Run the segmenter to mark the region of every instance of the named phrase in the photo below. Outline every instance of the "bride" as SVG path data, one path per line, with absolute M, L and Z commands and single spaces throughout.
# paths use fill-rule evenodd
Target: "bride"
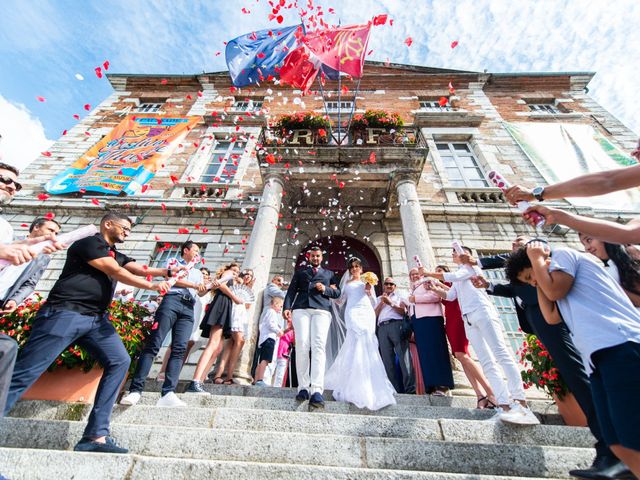
M 361 281 L 362 265 L 358 258 L 352 257 L 347 262 L 348 269 L 341 282 L 341 296 L 335 302 L 345 306 L 344 317 L 346 324 L 346 336 L 334 362 L 325 375 L 325 386 L 333 391 L 334 400 L 354 403 L 357 407 L 377 410 L 395 403 L 395 390 L 388 378 L 378 348 L 378 342 L 375 332 L 376 319 L 373 306 L 376 302 L 372 286 Z

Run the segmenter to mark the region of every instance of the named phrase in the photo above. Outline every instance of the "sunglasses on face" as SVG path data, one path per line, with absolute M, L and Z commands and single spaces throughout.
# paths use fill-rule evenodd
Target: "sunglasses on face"
M 385 281 L 384 286 L 395 286 L 395 284 L 394 283 L 386 282 Z
M 4 183 L 5 185 L 9 185 L 13 182 L 16 191 L 20 191 L 22 189 L 22 185 L 15 180 L 9 177 L 7 177 L 0 175 L 0 182 Z

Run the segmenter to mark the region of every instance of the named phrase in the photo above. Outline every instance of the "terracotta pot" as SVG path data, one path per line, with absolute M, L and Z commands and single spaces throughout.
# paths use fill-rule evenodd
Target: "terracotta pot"
M 555 396 L 554 397 L 558 410 L 566 425 L 571 426 L 579 426 L 583 427 L 587 426 L 587 421 L 584 413 L 572 393 L 568 393 L 561 399 Z
M 80 369 L 71 369 L 61 368 L 51 372 L 46 371 L 40 377 L 24 394 L 22 399 L 27 400 L 49 400 L 69 402 L 93 403 L 103 371 L 103 368 L 95 367 L 86 373 Z

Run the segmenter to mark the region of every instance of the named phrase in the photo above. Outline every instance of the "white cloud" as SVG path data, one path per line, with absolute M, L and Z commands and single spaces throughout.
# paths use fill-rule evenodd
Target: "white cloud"
M 42 123 L 32 115 L 30 111 L 20 104 L 13 104 L 0 95 L 0 136 L 0 161 L 14 166 L 21 170 L 34 160 L 42 152 L 47 150 L 53 141 L 46 138 Z

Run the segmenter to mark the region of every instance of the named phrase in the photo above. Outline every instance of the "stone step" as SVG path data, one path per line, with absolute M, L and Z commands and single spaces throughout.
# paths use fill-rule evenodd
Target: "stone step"
M 588 429 L 584 428 L 544 425 L 529 427 L 510 425 L 499 422 L 453 419 L 438 417 L 437 413 L 449 414 L 452 409 L 437 407 L 422 407 L 436 412 L 431 419 L 421 418 L 333 414 L 329 413 L 268 410 L 218 407 L 214 408 L 190 407 L 180 408 L 165 408 L 146 405 L 137 405 L 133 407 L 116 406 L 112 419 L 112 424 L 131 424 L 254 431 L 269 432 L 300 432 L 320 434 L 332 434 L 363 437 L 389 437 L 484 443 L 515 443 L 525 445 L 548 445 L 590 448 L 595 442 Z M 79 409 L 61 402 L 19 402 L 10 416 L 17 418 L 52 420 L 71 420 L 86 421 L 90 407 L 81 405 Z M 471 416 L 476 413 L 472 409 Z
M 3 469 L 1 473 L 13 480 L 48 480 L 53 478 L 59 480 L 83 479 L 102 480 L 126 479 L 131 480 L 196 480 L 203 479 L 212 480 L 274 478 L 281 480 L 297 480 L 313 478 L 315 480 L 519 480 L 523 477 L 432 472 L 426 472 L 338 467 L 206 460 L 190 459 L 160 458 L 136 455 L 118 455 L 83 453 L 65 451 L 0 448 L 0 464 Z M 535 477 L 528 477 L 528 480 L 540 480 Z
M 411 400 L 374 411 L 359 408 L 349 403 L 330 400 L 325 401 L 325 411 L 331 413 L 394 416 L 420 418 L 446 418 L 485 419 L 490 418 L 495 413 L 491 410 L 479 410 L 475 408 L 476 404 L 475 399 L 469 399 L 461 397 L 419 397 L 407 395 Z M 308 411 L 308 402 L 297 403 L 294 391 L 288 392 L 292 395 L 274 397 L 263 395 L 259 391 L 276 390 L 257 387 L 238 387 L 244 389 L 252 395 L 210 395 L 186 393 L 177 395 L 190 405 L 208 407 L 251 408 L 273 410 Z M 551 409 L 547 413 L 547 408 L 535 404 L 531 407 L 544 424 L 562 424 L 561 417 Z M 159 393 L 153 392 L 143 392 L 141 404 L 155 405 L 159 397 Z
M 566 477 L 570 468 L 587 468 L 594 456 L 592 449 L 582 448 L 488 443 L 484 444 L 413 439 L 384 438 L 286 432 L 268 432 L 180 427 L 116 424 L 112 425 L 112 435 L 134 454 L 154 457 L 234 461 L 244 462 L 248 459 L 261 463 L 295 464 L 356 468 L 365 468 L 493 475 L 541 477 Z M 85 422 L 4 418 L 0 423 L 0 447 L 70 450 L 81 435 Z
M 218 395 L 239 396 L 269 398 L 282 398 L 291 399 L 296 396 L 298 390 L 291 388 L 257 387 L 250 385 L 219 385 L 211 383 L 205 383 L 202 387 L 211 394 Z M 417 405 L 450 406 L 468 408 L 476 408 L 477 398 L 467 390 L 462 391 L 452 390 L 453 396 L 443 397 L 428 395 L 416 395 L 398 394 L 396 398 L 398 405 Z M 551 400 L 539 398 L 529 402 L 533 410 L 542 414 L 558 414 L 557 408 Z M 160 392 L 163 383 L 152 380 L 148 380 L 145 385 L 145 391 L 154 392 Z M 189 382 L 180 381 L 176 392 L 184 392 Z M 325 390 L 324 395 L 325 400 L 333 401 L 331 390 Z

